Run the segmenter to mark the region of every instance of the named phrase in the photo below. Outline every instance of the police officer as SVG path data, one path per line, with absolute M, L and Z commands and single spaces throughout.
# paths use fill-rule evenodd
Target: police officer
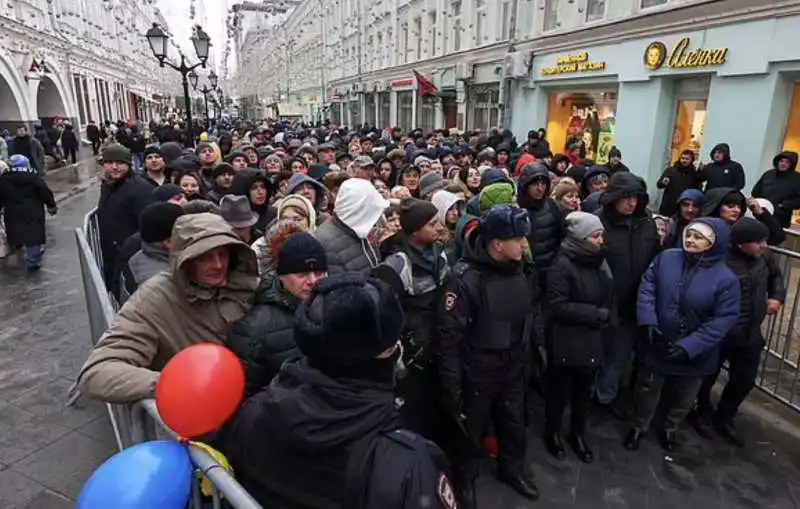
M 405 427 L 432 440 L 438 440 L 436 422 L 441 422 L 437 370 L 433 360 L 431 340 L 436 331 L 437 311 L 443 283 L 449 269 L 446 256 L 436 245 L 440 235 L 437 207 L 430 202 L 409 197 L 400 204 L 399 219 L 402 230 L 383 242 L 382 251 L 391 253 L 383 262 L 396 272 L 402 285 L 400 299 L 406 318 L 406 326 L 403 336 L 403 358 L 405 369 L 403 376 L 398 382 L 397 393 L 401 400 L 401 411 Z
M 524 497 L 534 500 L 538 498 L 538 491 L 531 476 L 523 469 L 526 446 L 524 364 L 534 337 L 538 311 L 535 301 L 537 281 L 525 271 L 524 255 L 528 247 L 526 237 L 530 232 L 530 221 L 525 210 L 506 205 L 496 205 L 481 219 L 478 227 L 469 237 L 463 260 L 456 265 L 446 283 L 439 325 L 440 341 L 439 362 L 444 398 L 443 405 L 457 424 L 466 439 L 461 447 L 454 447 L 451 452 L 460 507 L 476 508 L 474 482 L 478 474 L 481 445 L 491 416 L 499 443 L 498 478 Z
M 247 401 L 220 434 L 220 446 L 231 462 L 242 485 L 263 507 L 302 509 L 357 508 L 370 509 L 456 509 L 455 495 L 449 481 L 447 462 L 439 448 L 422 437 L 400 427 L 393 390 L 396 366 L 401 353 L 398 340 L 403 329 L 404 315 L 394 291 L 384 282 L 351 272 L 323 279 L 316 284 L 309 299 L 300 304 L 295 314 L 294 340 L 305 358 L 286 361 L 272 383 Z

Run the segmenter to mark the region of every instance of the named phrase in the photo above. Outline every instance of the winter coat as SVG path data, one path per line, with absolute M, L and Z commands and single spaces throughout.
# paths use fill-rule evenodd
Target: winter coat
M 611 175 L 621 172 L 630 172 L 629 168 L 621 162 L 615 166 L 611 165 L 610 162 L 603 165 L 600 165 L 600 167 L 605 169 Z
M 641 277 L 654 257 L 660 250 L 660 239 L 655 222 L 646 211 L 648 200 L 644 183 L 640 178 L 631 173 L 621 172 L 611 178 L 608 186 L 600 198 L 601 209 L 595 213 L 601 220 L 605 229 L 604 236 L 607 262 L 614 278 L 620 320 L 635 320 L 635 306 Z M 635 195 L 639 197 L 637 208 L 631 216 L 625 217 L 616 212 L 614 205 L 620 199 Z
M 45 207 L 55 209 L 56 205 L 53 194 L 45 181 L 34 170 L 20 171 L 12 169 L 0 176 L 0 206 L 3 210 L 3 216 L 8 244 L 15 247 L 44 245 L 46 241 L 46 228 Z
M 170 256 L 168 251 L 164 251 L 150 244 L 143 243 L 141 249 L 130 258 L 124 266 L 122 270 L 122 274 L 124 278 L 124 288 L 130 296 L 145 282 L 159 273 L 170 270 Z M 125 303 L 120 299 L 121 304 Z
M 153 397 L 160 371 L 175 354 L 192 345 L 210 342 L 223 345 L 230 326 L 250 309 L 258 278 L 255 255 L 248 245 L 240 241 L 231 228 L 220 216 L 209 213 L 182 216 L 178 218 L 173 231 L 171 247 L 171 270 L 156 275 L 139 288 L 123 306 L 114 321 L 98 342 L 78 375 L 78 386 L 85 395 L 107 402 L 125 403 Z M 200 286 L 189 279 L 186 270 L 186 262 L 223 245 L 233 250 L 227 281 L 223 287 L 211 289 Z
M 668 375 L 691 376 L 706 376 L 714 373 L 718 369 L 720 351 L 723 340 L 735 326 L 739 317 L 741 305 L 741 294 L 738 279 L 728 267 L 725 258 L 731 229 L 719 218 L 703 218 L 698 219 L 714 229 L 716 240 L 710 251 L 699 255 L 689 255 L 681 249 L 669 249 L 658 256 L 647 270 L 642 279 L 638 302 L 638 322 L 640 326 L 658 327 L 660 333 L 652 345 L 645 343 L 643 352 L 659 372 Z M 664 361 L 664 355 L 672 344 L 680 346 L 688 355 L 688 360 L 670 362 Z
M 128 176 L 121 180 L 103 183 L 97 210 L 103 263 L 104 279 L 109 284 L 112 280 L 118 251 L 127 238 L 138 231 L 138 222 L 141 211 L 153 201 L 152 186 L 129 170 Z
M 446 461 L 438 447 L 413 433 L 400 429 L 391 385 L 366 380 L 333 378 L 312 367 L 304 359 L 286 363 L 271 385 L 246 401 L 226 427 L 219 448 L 230 461 L 242 486 L 266 509 L 418 509 L 423 506 L 438 509 L 449 508 L 436 493 L 450 493 L 452 489 L 447 477 Z
M 29 160 L 32 168 L 36 169 L 39 174 L 43 174 L 45 170 L 45 150 L 42 143 L 36 137 L 28 136 L 22 137 L 15 137 L 10 148 L 10 155 L 20 154 L 26 156 Z
M 86 128 L 86 134 L 87 138 L 91 141 L 101 141 L 101 135 L 98 127 L 94 124 L 89 124 Z
M 593 253 L 568 238 L 563 242 L 561 251 L 549 271 L 545 299 L 548 306 L 547 349 L 552 363 L 558 366 L 597 367 L 603 363 L 603 329 L 616 323 L 616 303 L 613 277 L 604 259 L 603 252 Z M 601 307 L 608 312 L 604 320 L 600 312 Z
M 729 187 L 739 191 L 745 187 L 745 181 L 746 177 L 743 168 L 740 163 L 731 160 L 730 155 L 730 146 L 725 143 L 721 143 L 714 146 L 710 152 L 711 162 L 703 167 L 703 172 L 706 178 L 706 191 L 717 188 L 724 187 Z M 722 151 L 725 157 L 720 163 L 713 160 L 713 154 L 717 151 Z
M 685 168 L 677 162 L 662 172 L 657 183 L 657 188 L 663 190 L 659 211 L 659 215 L 670 216 L 674 214 L 681 195 L 686 189 L 702 189 L 702 185 L 705 180 L 705 173 L 701 170 L 697 170 L 692 163 Z M 665 186 L 662 182 L 665 178 L 669 178 L 669 183 Z
M 359 239 L 353 231 L 338 218 L 334 216 L 317 228 L 314 235 L 325 249 L 327 259 L 329 276 L 345 272 L 354 271 L 367 273 L 380 262 L 380 256 L 374 246 L 367 240 Z
M 518 202 L 521 207 L 527 209 L 531 224 L 531 232 L 528 237 L 529 243 L 533 252 L 534 261 L 539 278 L 539 283 L 545 287 L 547 270 L 555 258 L 565 233 L 564 216 L 556 201 L 549 197 L 550 193 L 550 184 L 549 171 L 544 164 L 532 164 L 524 168 L 518 182 Z M 528 189 L 535 179 L 546 178 L 547 186 L 543 199 L 536 203 L 528 194 Z
M 582 197 L 587 198 L 591 195 L 589 188 L 589 183 L 592 178 L 600 174 L 605 174 L 610 179 L 612 173 L 608 166 L 604 165 L 595 165 L 588 168 L 579 184 L 581 191 Z
M 270 272 L 264 276 L 256 292 L 254 305 L 244 317 L 234 323 L 229 334 L 228 346 L 243 363 L 246 384 L 245 391 L 246 398 L 255 394 L 270 383 L 286 360 L 299 355 L 294 339 L 294 316 L 299 300 L 284 289 L 277 274 Z
M 764 198 L 772 202 L 775 207 L 775 218 L 784 229 L 790 227 L 792 214 L 795 209 L 800 209 L 800 173 L 797 173 L 798 156 L 796 152 L 787 151 L 777 154 L 773 160 L 773 168 L 765 172 L 759 179 L 753 188 L 752 193 L 753 198 Z M 791 161 L 791 167 L 786 171 L 778 171 L 778 161 L 785 158 Z
M 76 150 L 79 148 L 79 141 L 73 129 L 71 128 L 65 128 L 60 137 L 62 146 L 63 149 L 67 150 L 71 149 Z
M 727 197 L 731 194 L 736 194 L 740 204 L 741 212 L 740 217 L 744 217 L 747 210 L 746 199 L 742 193 L 731 188 L 722 187 L 714 189 L 705 193 L 703 203 L 701 210 L 701 216 L 708 217 L 720 217 L 720 208 Z M 768 244 L 774 246 L 781 244 L 786 238 L 786 234 L 781 226 L 775 218 L 770 214 L 768 210 L 762 208 L 762 213 L 754 218 L 763 223 L 769 230 Z
M 770 298 L 784 303 L 786 295 L 786 290 L 783 283 L 783 274 L 772 253 L 765 253 L 762 257 L 754 258 L 746 255 L 739 250 L 737 246 L 730 246 L 727 255 L 727 265 L 738 279 L 741 296 L 741 307 L 738 321 L 728 334 L 727 343 L 733 346 L 754 346 L 758 348 L 764 346 L 762 326 L 767 314 L 767 302 Z

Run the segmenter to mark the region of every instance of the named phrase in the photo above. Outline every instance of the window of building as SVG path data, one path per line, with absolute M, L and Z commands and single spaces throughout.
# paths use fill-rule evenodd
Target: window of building
M 606 164 L 608 160 L 608 153 L 614 145 L 617 98 L 616 91 L 601 91 L 559 92 L 549 94 L 547 129 L 549 143 L 553 152 L 570 151 L 582 158 L 592 159 L 598 164 Z
M 499 113 L 499 87 L 495 85 L 486 87 L 477 87 L 473 89 L 469 95 L 472 105 L 471 118 L 469 124 L 470 129 L 487 130 L 498 125 Z
M 586 22 L 591 22 L 601 20 L 605 17 L 606 4 L 606 0 L 587 0 L 586 17 Z
M 543 31 L 555 30 L 558 26 L 558 18 L 559 0 L 545 0 L 544 19 Z
M 415 18 L 413 22 L 414 32 L 416 39 L 415 53 L 416 57 L 415 60 L 417 61 L 422 60 L 422 44 L 423 40 L 422 27 L 422 18 Z
M 87 123 L 87 118 L 83 100 L 83 95 L 81 91 L 81 87 L 82 83 L 79 75 L 73 75 L 73 82 L 74 94 L 78 105 L 79 115 L 79 121 L 81 126 L 86 125 Z
M 460 51 L 461 47 L 461 34 L 462 30 L 461 15 L 461 1 L 457 1 L 452 3 L 451 4 L 451 13 L 453 21 L 453 51 Z
M 675 112 L 670 151 L 670 158 L 668 164 L 675 162 L 683 150 L 691 150 L 695 153 L 697 161 L 702 142 L 707 110 L 707 103 L 710 86 L 710 79 L 707 75 L 677 80 L 673 83 L 675 100 Z
M 408 25 L 404 23 L 401 27 L 401 40 L 400 55 L 401 63 L 406 63 L 408 59 L 409 43 L 409 29 Z
M 499 40 L 509 40 L 511 36 L 510 34 L 511 20 L 511 2 L 508 0 L 502 2 L 501 9 L 500 25 Z
M 783 144 L 783 150 L 790 151 L 800 152 L 800 83 L 795 83 L 793 91 L 793 96 L 790 108 Z
M 384 61 L 385 49 L 383 41 L 383 33 L 379 32 L 377 34 L 377 60 L 376 67 L 379 69 L 383 68 L 385 65 Z
M 95 118 L 92 112 L 88 87 L 87 77 L 81 77 L 82 86 L 82 90 L 84 103 L 87 110 L 87 116 L 88 120 L 94 120 Z
M 437 38 L 438 27 L 436 26 L 437 22 L 437 11 L 432 11 L 429 15 L 428 23 L 429 27 L 429 33 L 425 35 L 428 39 L 428 52 L 427 56 L 432 57 L 437 55 L 437 44 L 438 36 Z
M 669 1 L 667 0 L 641 0 L 641 8 L 643 9 L 652 7 L 665 4 Z
M 474 46 L 480 46 L 486 43 L 488 38 L 485 27 L 486 27 L 486 0 L 475 0 L 475 29 L 474 33 L 475 41 Z
M 399 126 L 403 131 L 407 132 L 413 129 L 412 123 L 413 111 L 413 91 L 402 91 L 397 93 L 398 113 L 398 122 Z

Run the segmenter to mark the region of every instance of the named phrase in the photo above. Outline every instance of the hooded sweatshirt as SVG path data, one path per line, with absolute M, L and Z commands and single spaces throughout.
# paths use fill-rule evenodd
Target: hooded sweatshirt
M 789 228 L 793 210 L 800 208 L 800 174 L 796 170 L 798 162 L 798 152 L 787 151 L 777 154 L 773 160 L 773 168 L 763 174 L 753 188 L 752 193 L 753 198 L 764 198 L 772 202 L 776 208 L 774 216 L 783 228 Z M 778 170 L 778 164 L 781 159 L 787 159 L 790 163 L 789 169 L 785 171 Z
M 81 391 L 90 397 L 112 403 L 126 403 L 153 397 L 160 371 L 175 354 L 192 345 L 208 342 L 223 344 L 232 323 L 242 317 L 251 306 L 254 291 L 258 283 L 258 271 L 254 252 L 236 236 L 230 226 L 219 215 L 204 213 L 182 216 L 176 221 L 171 238 L 171 271 L 158 274 L 139 287 L 118 313 L 114 322 L 100 339 L 78 375 L 78 384 Z M 206 288 L 190 280 L 186 272 L 187 262 L 212 250 L 226 245 L 232 250 L 227 281 L 221 288 Z
M 742 190 L 745 186 L 745 175 L 744 170 L 740 163 L 731 160 L 730 155 L 730 146 L 725 143 L 721 143 L 714 146 L 709 154 L 712 161 L 703 168 L 703 171 L 707 180 L 706 187 L 706 191 L 721 187 L 729 187 L 737 190 Z M 713 161 L 713 154 L 717 151 L 721 151 L 724 155 L 723 160 L 719 162 Z
M 551 182 L 548 169 L 543 163 L 533 163 L 524 168 L 518 182 L 518 202 L 520 206 L 528 211 L 531 224 L 531 232 L 528 238 L 533 254 L 534 261 L 542 290 L 545 284 L 547 269 L 555 258 L 565 233 L 563 213 L 557 203 L 550 196 Z M 542 199 L 537 201 L 529 196 L 528 188 L 537 181 L 546 181 L 546 188 Z
M 380 263 L 380 256 L 368 237 L 373 228 L 390 204 L 383 198 L 369 181 L 362 179 L 349 179 L 344 182 L 340 188 L 334 207 L 334 217 L 324 223 L 316 230 L 315 235 L 325 249 L 328 259 L 328 273 L 332 275 L 347 271 L 367 272 Z
M 297 189 L 304 184 L 311 184 L 316 190 L 316 198 L 313 204 L 316 213 L 319 213 L 324 199 L 326 190 L 323 184 L 311 177 L 307 175 L 299 173 L 294 173 L 289 181 L 289 186 L 287 190 L 287 194 L 295 194 Z

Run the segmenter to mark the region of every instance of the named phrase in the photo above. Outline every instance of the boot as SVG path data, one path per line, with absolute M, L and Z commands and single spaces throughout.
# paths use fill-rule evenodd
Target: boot
M 566 455 L 560 434 L 557 432 L 555 432 L 550 434 L 546 434 L 544 438 L 545 445 L 547 450 L 555 459 L 562 460 L 566 459 Z
M 636 428 L 632 428 L 626 436 L 623 443 L 624 448 L 628 451 L 635 451 L 639 450 L 642 433 L 638 430 Z
M 457 483 L 458 508 L 463 509 L 476 509 L 477 507 L 475 487 L 474 480 L 470 480 L 468 481 L 462 481 Z
M 521 468 L 517 473 L 508 472 L 505 468 L 500 467 L 497 473 L 497 477 L 499 481 L 507 485 L 523 497 L 534 501 L 539 499 L 539 491 L 532 477 L 527 475 Z
M 593 453 L 586 443 L 585 438 L 581 435 L 574 435 L 569 437 L 569 442 L 573 450 L 579 459 L 584 463 L 593 463 L 594 459 Z
M 665 451 L 670 453 L 675 451 L 678 446 L 677 436 L 675 431 L 665 431 L 660 432 L 659 438 L 659 442 L 662 448 Z
M 687 420 L 696 432 L 702 437 L 710 440 L 714 438 L 711 431 L 710 420 L 707 411 L 697 406 L 694 406 L 687 416 Z
M 712 423 L 713 428 L 716 432 L 718 434 L 731 444 L 737 447 L 744 447 L 745 443 L 743 439 L 736 432 L 731 422 L 725 422 L 714 420 Z

